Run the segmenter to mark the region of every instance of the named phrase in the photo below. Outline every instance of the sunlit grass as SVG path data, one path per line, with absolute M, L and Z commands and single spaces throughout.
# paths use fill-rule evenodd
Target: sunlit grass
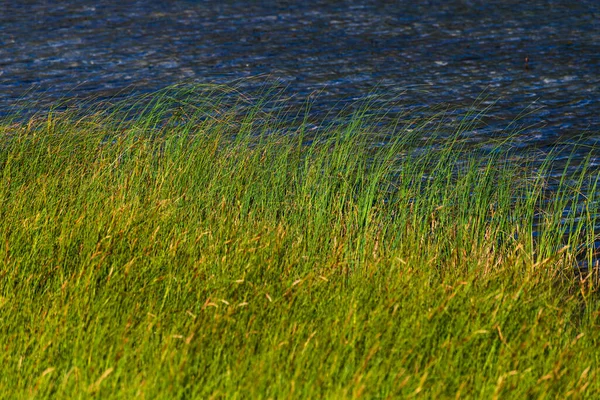
M 552 182 L 553 153 L 534 163 L 514 157 L 507 145 L 483 152 L 461 143 L 462 124 L 450 135 L 436 135 L 434 119 L 395 124 L 392 136 L 369 118 L 368 108 L 358 109 L 342 123 L 311 131 L 304 115 L 286 120 L 282 111 L 265 111 L 261 104 L 235 100 L 237 95 L 221 90 L 197 92 L 180 88 L 140 99 L 137 105 L 122 105 L 79 113 L 56 112 L 23 120 L 7 118 L 1 126 L 0 157 L 0 392 L 11 398 L 285 398 L 395 398 L 400 397 L 533 398 L 598 397 L 598 299 L 593 275 L 575 273 L 578 263 L 592 264 L 598 211 L 597 173 L 589 159 Z

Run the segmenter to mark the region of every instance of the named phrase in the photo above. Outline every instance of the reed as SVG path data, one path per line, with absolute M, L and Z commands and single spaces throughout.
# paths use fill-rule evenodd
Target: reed
M 598 355 L 599 300 L 592 268 L 579 274 L 576 265 L 593 265 L 598 209 L 597 170 L 590 158 L 579 163 L 569 158 L 558 178 L 552 178 L 557 158 L 554 152 L 536 160 L 518 158 L 502 143 L 484 150 L 465 145 L 461 138 L 469 124 L 460 125 L 450 134 L 435 131 L 436 118 L 395 121 L 390 135 L 365 106 L 326 128 L 310 130 L 309 115 L 291 115 L 228 90 L 177 87 L 132 102 L 78 112 L 58 110 L 26 119 L 6 118 L 0 125 L 0 392 L 12 398 L 396 398 L 415 397 L 516 398 L 596 398 L 599 394 Z

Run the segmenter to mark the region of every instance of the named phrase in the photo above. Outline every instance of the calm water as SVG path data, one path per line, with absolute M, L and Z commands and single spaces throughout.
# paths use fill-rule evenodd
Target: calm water
M 600 99 L 600 1 L 503 1 L 496 4 L 484 1 L 349 1 L 255 2 L 230 0 L 186 1 L 18 1 L 0 0 L 0 111 L 23 100 L 39 99 L 42 93 L 47 102 L 63 97 L 110 97 L 127 88 L 145 92 L 183 81 L 230 82 L 245 77 L 266 76 L 245 83 L 249 90 L 267 80 L 284 86 L 292 101 L 301 105 L 309 94 L 318 91 L 315 113 L 338 108 L 375 90 L 391 98 L 399 98 L 406 107 L 448 104 L 467 108 L 485 89 L 497 103 L 491 110 L 487 128 L 471 133 L 473 141 L 505 126 L 528 106 L 543 107 L 523 120 L 523 125 L 535 125 L 523 134 L 520 145 L 539 147 L 582 134 L 590 145 L 599 141 Z

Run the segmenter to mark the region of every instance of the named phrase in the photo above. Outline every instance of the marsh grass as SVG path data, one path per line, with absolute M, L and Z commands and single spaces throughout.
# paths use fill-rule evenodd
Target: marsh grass
M 597 172 L 588 158 L 552 182 L 553 152 L 540 161 L 518 159 L 501 143 L 492 151 L 475 150 L 460 139 L 468 125 L 458 126 L 453 135 L 435 135 L 436 118 L 393 125 L 393 136 L 370 117 L 368 106 L 359 109 L 345 121 L 319 130 L 308 129 L 306 114 L 287 118 L 281 109 L 266 110 L 261 103 L 218 89 L 209 92 L 176 88 L 142 98 L 134 105 L 117 104 L 83 113 L 56 112 L 16 122 L 9 119 L 1 125 L 0 184 L 0 392 L 11 398 L 346 398 L 449 397 L 483 398 L 598 397 L 598 301 L 593 270 L 576 273 L 582 261 L 593 264 L 598 210 Z

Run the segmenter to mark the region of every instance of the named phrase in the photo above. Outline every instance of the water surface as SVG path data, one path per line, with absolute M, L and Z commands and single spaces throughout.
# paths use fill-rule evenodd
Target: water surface
M 61 98 L 112 97 L 126 89 L 143 93 L 183 81 L 226 83 L 249 77 L 265 77 L 244 82 L 249 91 L 267 81 L 282 86 L 291 97 L 288 103 L 302 105 L 311 93 L 319 93 L 312 111 L 317 114 L 336 109 L 376 91 L 408 108 L 444 104 L 466 109 L 485 91 L 497 102 L 488 113 L 486 125 L 466 134 L 474 143 L 501 129 L 530 106 L 542 108 L 520 121 L 527 128 L 515 145 L 524 147 L 544 147 L 581 135 L 586 144 L 597 144 L 600 113 L 600 3 L 596 1 L 508 1 L 496 2 L 457 0 L 407 1 L 353 1 L 253 2 L 232 0 L 182 1 L 18 1 L 0 0 L 0 111 L 21 101 L 45 99 L 37 108 Z

